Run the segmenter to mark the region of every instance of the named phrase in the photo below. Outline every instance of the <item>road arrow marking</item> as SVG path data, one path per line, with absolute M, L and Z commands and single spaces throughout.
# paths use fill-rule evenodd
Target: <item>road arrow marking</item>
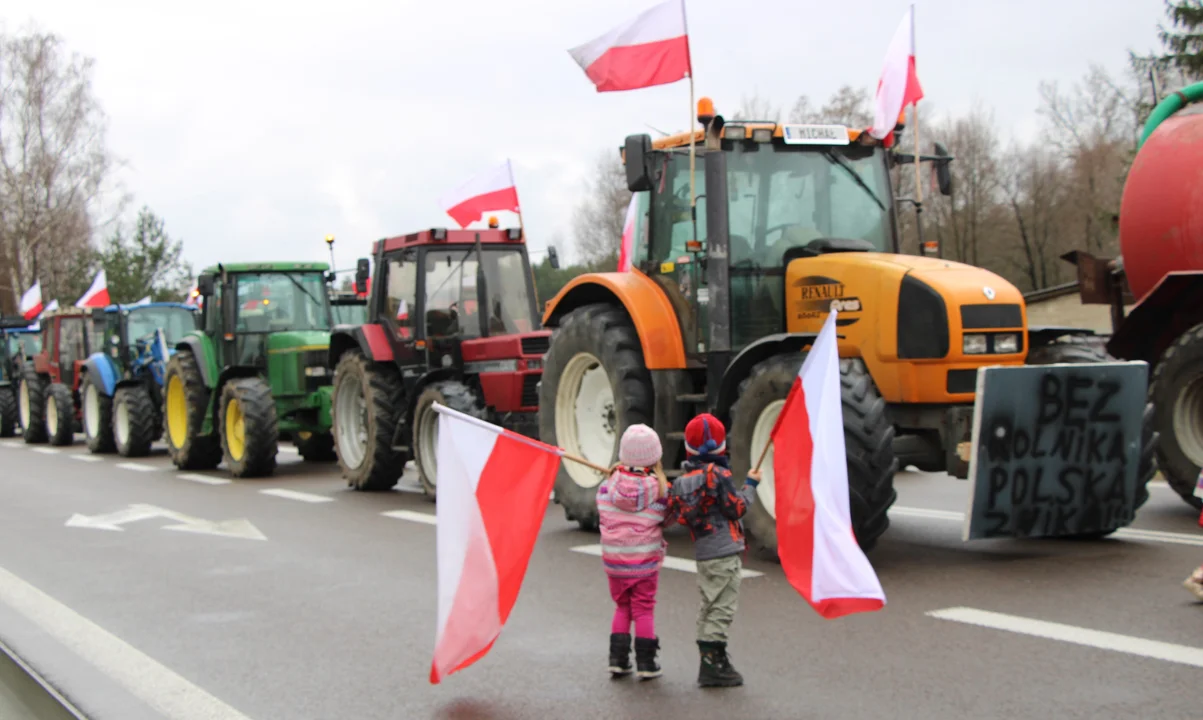
M 144 504 L 134 504 L 125 509 L 103 515 L 87 516 L 75 513 L 66 522 L 67 527 L 81 527 L 114 531 L 124 531 L 123 524 L 159 517 L 174 520 L 177 524 L 163 527 L 162 529 L 256 540 L 264 540 L 268 539 L 248 520 L 240 519 L 221 521 L 211 521 L 197 518 L 156 506 Z

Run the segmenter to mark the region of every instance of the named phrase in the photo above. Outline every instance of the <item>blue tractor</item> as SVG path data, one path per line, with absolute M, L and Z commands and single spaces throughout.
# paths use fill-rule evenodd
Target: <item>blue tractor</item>
M 84 374 L 79 387 L 81 422 L 91 453 L 110 453 L 114 451 L 125 457 L 147 456 L 152 444 L 162 436 L 162 389 L 166 364 L 177 343 L 188 333 L 198 329 L 198 313 L 195 307 L 179 303 L 150 303 L 137 305 L 113 305 L 93 311 L 90 344 L 95 350 L 84 363 Z
M 38 326 L 20 316 L 8 317 L 0 317 L 0 437 L 12 437 L 19 425 L 18 416 L 17 388 L 25 363 L 40 351 L 41 341 Z

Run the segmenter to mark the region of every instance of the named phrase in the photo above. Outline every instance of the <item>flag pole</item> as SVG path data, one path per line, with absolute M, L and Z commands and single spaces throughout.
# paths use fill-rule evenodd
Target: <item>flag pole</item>
M 914 127 L 914 155 L 916 190 L 916 215 L 917 235 L 920 254 L 925 254 L 926 250 L 924 246 L 923 233 L 923 188 L 920 155 L 920 129 L 918 109 L 918 100 L 912 104 L 912 123 Z M 911 46 L 917 62 L 916 29 L 915 16 L 915 4 L 911 3 Z M 938 243 L 937 247 L 938 257 L 943 257 L 942 248 Z
M 691 217 L 693 229 L 693 240 L 697 242 L 696 193 L 696 180 L 695 176 L 696 164 L 696 137 L 695 126 L 696 122 L 695 107 L 695 87 L 691 53 L 689 46 L 689 40 L 688 25 L 685 0 L 681 0 L 682 21 L 685 32 L 687 51 L 689 55 L 689 117 L 688 128 L 690 143 L 689 149 L 690 153 L 690 189 Z
M 561 448 L 544 443 L 517 433 L 506 433 L 507 437 L 519 442 L 557 454 L 566 459 L 588 467 L 603 474 L 609 475 L 611 469 L 591 462 L 578 456 L 568 453 Z M 496 432 L 501 428 L 485 420 L 471 416 L 435 402 L 430 406 L 435 412 L 451 416 L 477 426 Z
M 519 200 L 517 207 L 517 211 L 520 233 L 524 241 L 525 239 L 525 232 L 523 218 L 521 208 L 521 203 Z M 515 195 L 516 199 L 518 195 L 516 181 L 514 177 L 512 166 L 512 160 L 507 157 L 507 167 L 511 180 L 511 184 L 514 188 Z

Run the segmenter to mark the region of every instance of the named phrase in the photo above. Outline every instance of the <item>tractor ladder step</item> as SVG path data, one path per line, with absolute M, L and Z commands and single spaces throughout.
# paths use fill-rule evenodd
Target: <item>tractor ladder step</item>
M 707 395 L 704 393 L 697 393 L 695 394 L 682 394 L 677 396 L 677 401 L 684 403 L 693 403 L 691 404 L 703 403 L 707 401 Z
M 666 434 L 666 438 L 669 440 L 678 441 L 684 441 L 685 437 L 685 433 L 682 431 L 674 431 Z

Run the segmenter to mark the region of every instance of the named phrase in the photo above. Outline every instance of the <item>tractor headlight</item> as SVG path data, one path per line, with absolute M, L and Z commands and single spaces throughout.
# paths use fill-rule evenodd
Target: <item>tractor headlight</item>
M 310 366 L 305 368 L 304 372 L 307 377 L 325 377 L 328 373 L 327 367 L 321 366 Z
M 543 367 L 543 363 L 542 359 L 531 359 L 526 361 L 526 368 L 529 370 L 537 370 Z
M 963 338 L 963 354 L 984 354 L 987 350 L 987 337 L 983 334 L 966 334 Z
M 465 363 L 464 370 L 466 373 L 473 374 L 489 372 L 517 372 L 517 359 L 511 359 L 509 360 L 502 360 L 482 361 Z
M 1017 334 L 1013 333 L 1008 333 L 1004 334 L 999 334 L 994 336 L 994 352 L 1000 354 L 1013 354 L 1019 352 L 1019 338 Z

